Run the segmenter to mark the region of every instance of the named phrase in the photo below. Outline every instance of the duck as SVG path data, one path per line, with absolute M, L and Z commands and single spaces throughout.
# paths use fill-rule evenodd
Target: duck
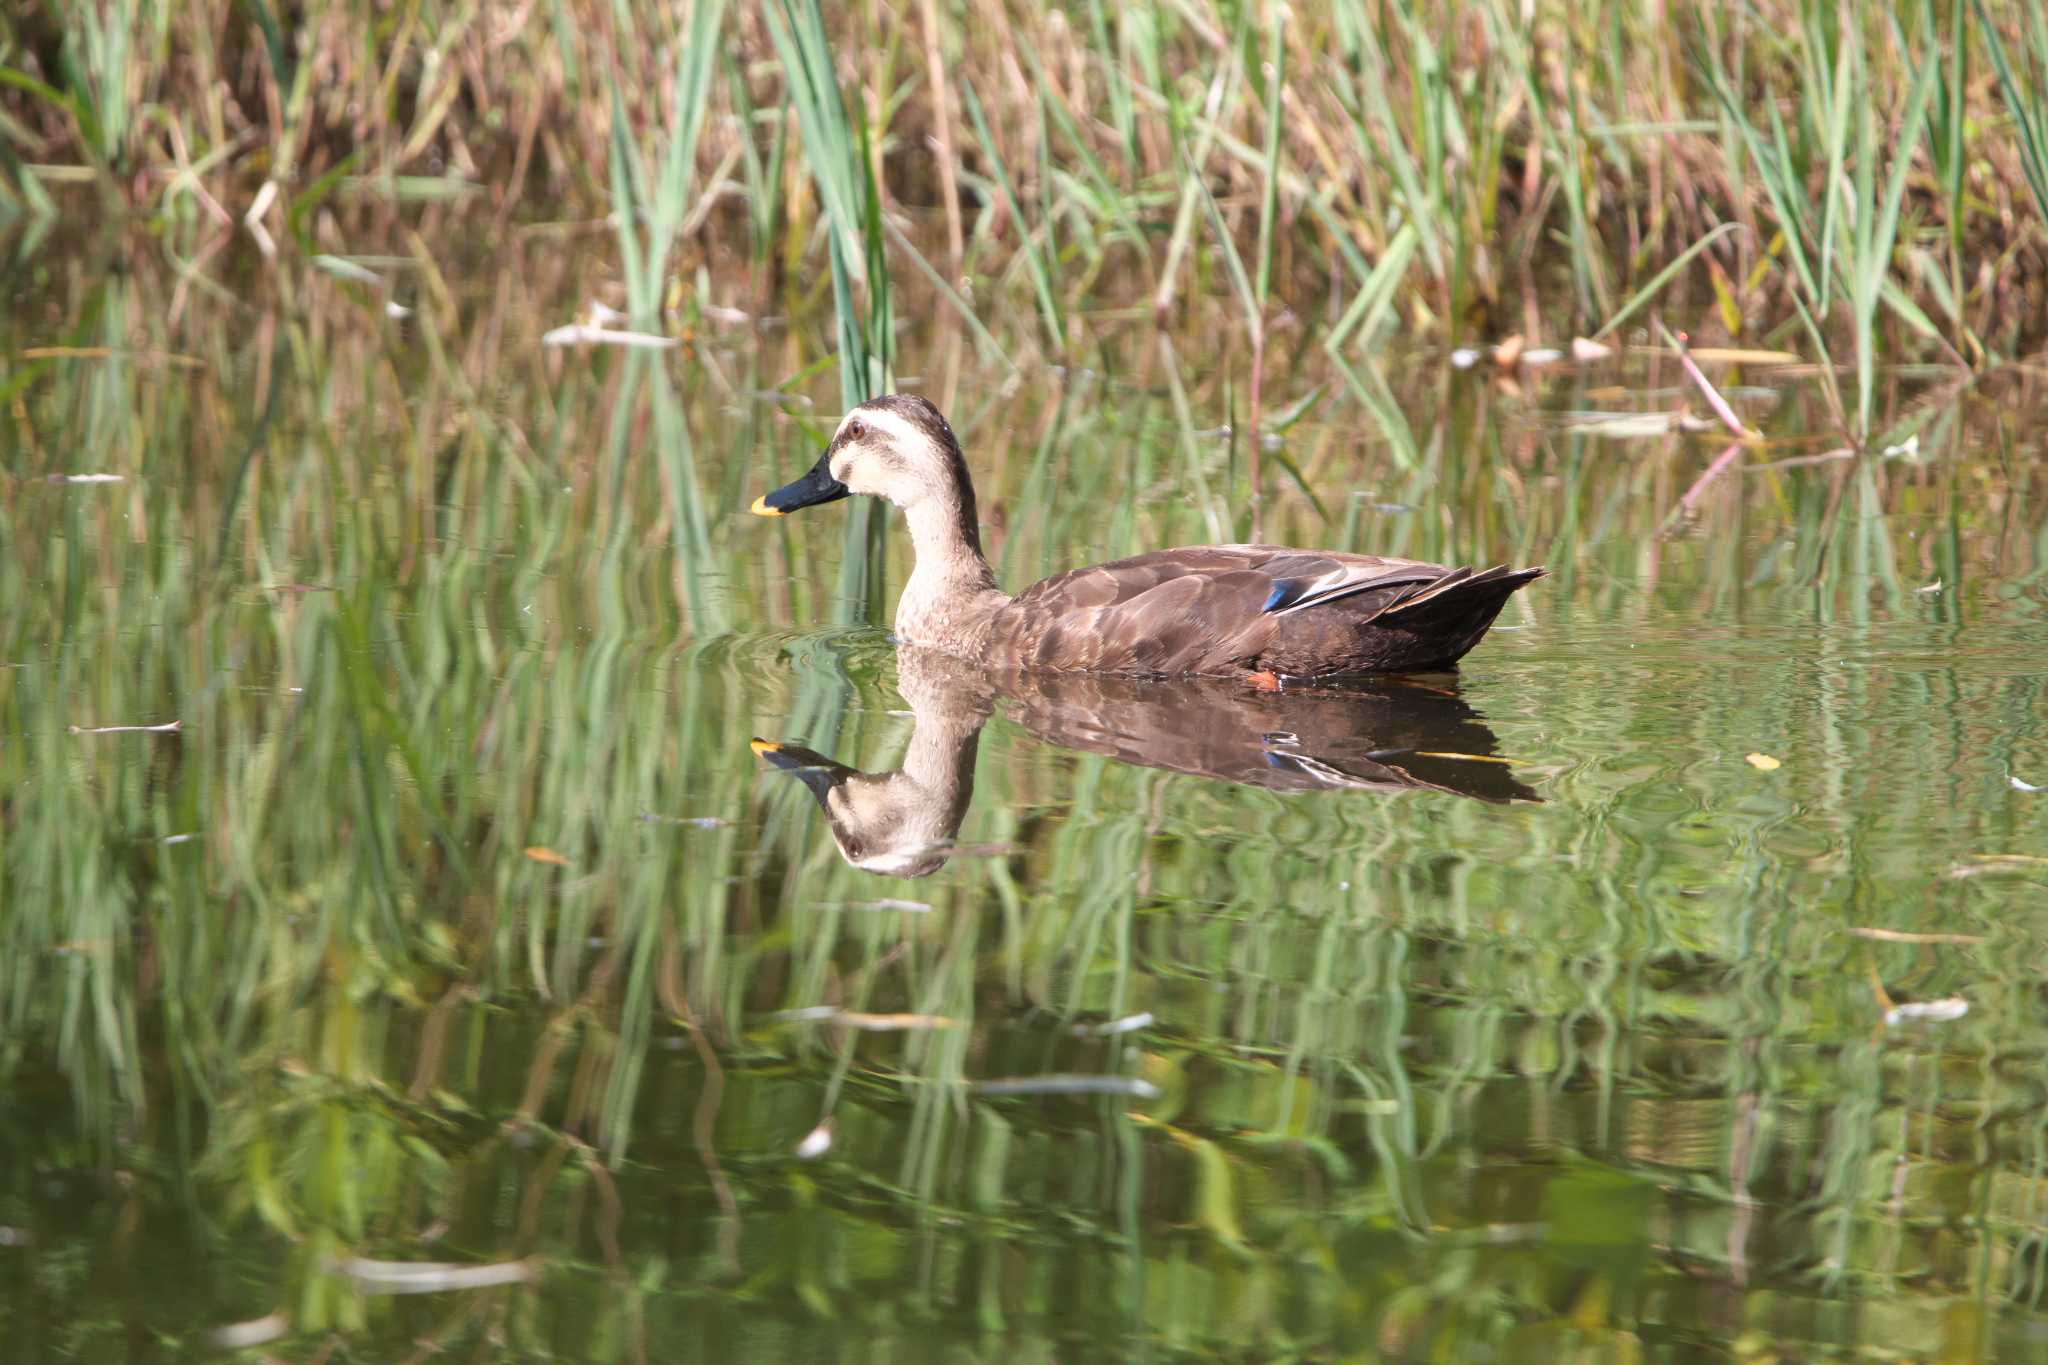
M 897 604 L 892 632 L 899 643 L 936 650 L 992 668 L 1144 676 L 1232 676 L 1263 689 L 1346 674 L 1427 672 L 1450 669 L 1479 643 L 1512 593 L 1545 574 L 1544 568 L 1454 567 L 1407 559 L 1260 544 L 1195 545 L 1154 551 L 1054 574 L 1012 596 L 1001 589 L 982 547 L 974 486 L 960 443 L 939 408 L 918 394 L 893 393 L 861 403 L 845 414 L 815 465 L 801 477 L 755 499 L 752 512 L 775 517 L 857 495 L 885 498 L 903 513 L 916 563 Z
M 793 742 L 751 738 L 752 753 L 806 786 L 822 811 L 843 860 L 857 870 L 897 878 L 925 878 L 972 849 L 955 842 L 973 798 L 979 739 L 999 703 L 1015 726 L 1042 743 L 1072 751 L 1105 755 L 1123 763 L 1282 793 L 1352 792 L 1387 796 L 1423 790 L 1499 804 L 1541 801 L 1538 794 L 1516 778 L 1489 725 L 1455 690 L 1418 679 L 1382 676 L 1276 691 L 1244 689 L 1223 678 L 1150 679 L 1095 672 L 993 671 L 932 650 L 898 647 L 896 688 L 909 708 L 913 728 L 895 770 L 867 773 Z

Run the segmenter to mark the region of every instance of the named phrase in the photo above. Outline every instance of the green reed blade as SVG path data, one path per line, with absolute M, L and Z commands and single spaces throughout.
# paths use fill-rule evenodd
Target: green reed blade
M 963 105 L 990 164 L 998 188 L 1015 224 L 1038 303 L 1042 321 L 1056 353 L 1065 350 L 1065 331 L 1049 267 L 1038 244 L 987 122 L 982 105 L 971 82 L 963 77 L 959 84 Z

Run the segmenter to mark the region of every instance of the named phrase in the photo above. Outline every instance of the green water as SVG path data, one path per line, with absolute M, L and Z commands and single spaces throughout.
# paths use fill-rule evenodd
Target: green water
M 1323 389 L 1267 459 L 1266 538 L 1472 563 L 1547 563 L 1458 675 L 1263 698 L 1217 687 L 1057 688 L 899 663 L 875 607 L 834 601 L 844 507 L 769 523 L 743 515 L 751 497 L 810 464 L 837 404 L 828 321 L 696 323 L 691 345 L 663 354 L 543 349 L 589 289 L 553 239 L 513 238 L 491 269 L 444 281 L 418 258 L 387 270 L 415 317 L 385 318 L 379 293 L 316 272 L 284 269 L 222 297 L 148 258 L 18 267 L 0 354 L 0 1332 L 10 1360 L 215 1358 L 237 1341 L 288 1360 L 2017 1359 L 2048 1357 L 2047 793 L 2048 591 L 2040 396 L 2018 372 L 1957 392 L 1901 371 L 1881 401 L 1893 455 L 1726 473 L 1677 510 L 1718 443 L 1575 434 L 1565 411 L 1669 410 L 1676 371 L 1643 358 L 1506 385 L 1394 347 L 1384 372 L 1407 428 L 1392 440 L 1312 344 L 1270 365 L 1269 413 Z M 1005 583 L 1141 548 L 1247 534 L 1242 373 L 1216 314 L 1161 342 L 1135 321 L 1093 323 L 1084 364 L 1010 372 L 941 322 L 906 329 L 898 363 L 960 428 Z M 1726 379 L 1773 442 L 1752 464 L 1828 453 L 1821 386 L 1760 371 Z M 857 840 L 849 863 L 813 793 L 866 789 L 882 812 Z M 455 1263 L 475 1279 L 390 1283 L 411 1262 Z M 1891 1006 L 1950 1001 L 1943 1018 L 1886 1018 Z

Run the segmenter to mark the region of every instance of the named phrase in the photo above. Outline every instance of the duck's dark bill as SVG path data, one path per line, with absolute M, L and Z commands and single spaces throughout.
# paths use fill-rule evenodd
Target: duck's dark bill
M 763 516 L 782 515 L 806 507 L 832 502 L 849 496 L 850 489 L 830 474 L 829 455 L 823 457 L 802 477 L 755 500 L 751 509 L 754 514 Z

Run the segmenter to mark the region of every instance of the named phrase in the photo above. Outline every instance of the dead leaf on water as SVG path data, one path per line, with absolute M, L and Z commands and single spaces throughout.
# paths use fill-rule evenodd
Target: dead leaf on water
M 570 863 L 564 856 L 545 846 L 529 846 L 523 850 L 526 857 L 533 861 L 552 866 L 567 867 Z
M 1773 771 L 1782 767 L 1782 762 L 1776 757 L 1759 752 L 1751 752 L 1745 756 L 1745 761 L 1760 771 Z
M 1574 359 L 1582 363 L 1592 363 L 1608 358 L 1613 354 L 1613 347 L 1586 338 L 1580 337 L 1573 340 L 1571 350 Z

